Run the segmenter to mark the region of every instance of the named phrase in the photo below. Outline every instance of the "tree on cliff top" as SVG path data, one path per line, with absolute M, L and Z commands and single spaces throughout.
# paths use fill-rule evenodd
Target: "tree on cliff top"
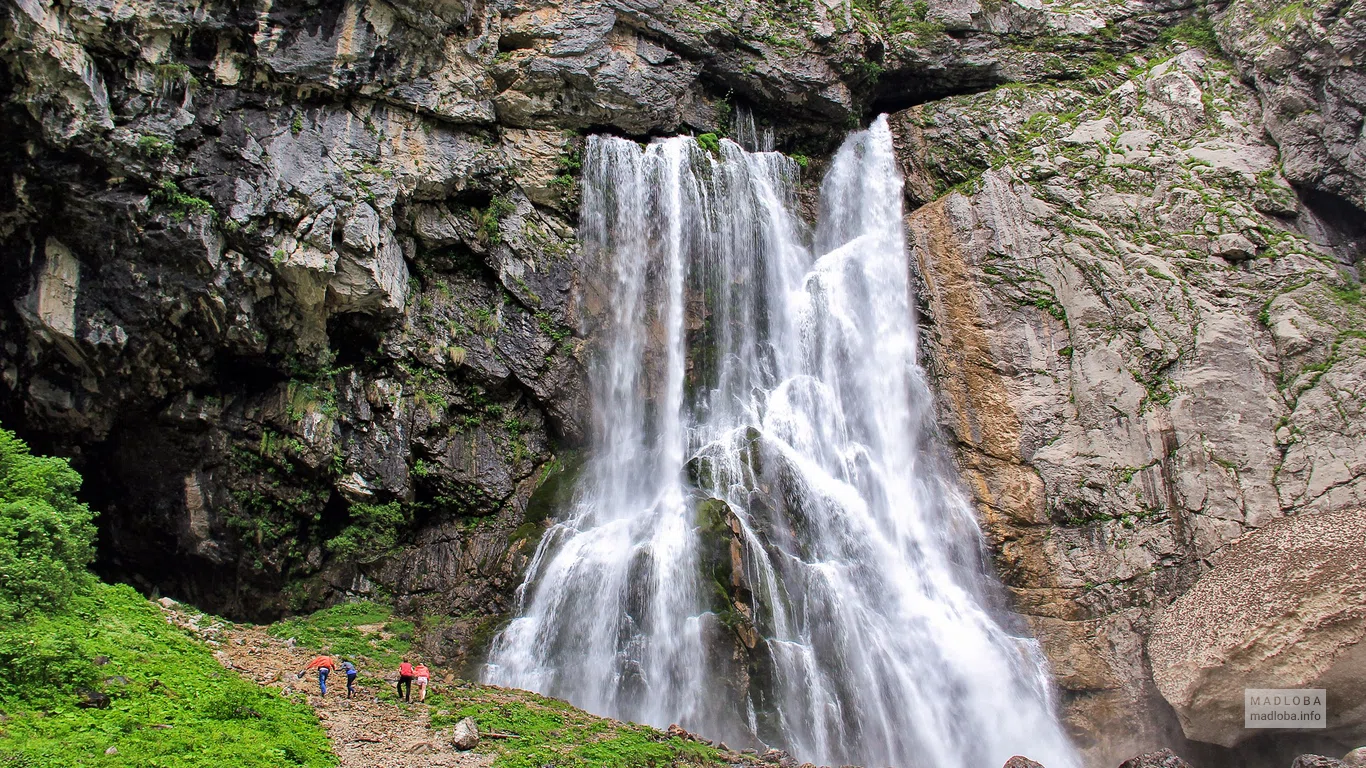
M 63 458 L 33 456 L 27 445 L 12 432 L 0 428 L 0 620 L 12 620 L 41 610 L 48 611 L 60 608 L 71 595 L 87 588 L 93 580 L 86 569 L 93 559 L 95 531 L 92 511 L 74 497 L 82 480 Z

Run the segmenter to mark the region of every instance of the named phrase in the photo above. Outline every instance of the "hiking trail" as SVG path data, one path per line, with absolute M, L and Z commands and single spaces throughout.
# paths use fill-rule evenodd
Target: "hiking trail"
M 397 701 L 388 670 L 361 669 L 352 700 L 345 697 L 346 676 L 339 670 L 329 675 L 327 696 L 319 696 L 316 673 L 311 672 L 299 680 L 295 675 L 320 651 L 295 646 L 290 640 L 269 636 L 265 627 L 234 624 L 199 613 L 166 598 L 158 601 L 170 622 L 197 635 L 213 649 L 215 657 L 224 666 L 261 685 L 280 689 L 288 697 L 306 696 L 331 741 L 341 768 L 485 768 L 492 763 L 493 755 L 457 751 L 450 743 L 446 729 L 431 730 L 429 706 L 415 701 L 410 705 Z M 434 686 L 454 679 L 449 674 L 442 678 L 433 677 Z M 377 627 L 357 627 L 362 631 L 380 631 Z

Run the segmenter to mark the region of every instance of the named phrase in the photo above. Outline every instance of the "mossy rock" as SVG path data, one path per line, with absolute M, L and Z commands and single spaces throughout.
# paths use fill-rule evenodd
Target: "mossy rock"
M 567 452 L 547 463 L 540 482 L 527 501 L 522 527 L 517 529 L 520 533 L 527 524 L 541 525 L 568 507 L 573 502 L 574 494 L 585 464 L 584 458 L 579 452 Z M 523 532 L 522 538 L 526 538 L 528 534 Z

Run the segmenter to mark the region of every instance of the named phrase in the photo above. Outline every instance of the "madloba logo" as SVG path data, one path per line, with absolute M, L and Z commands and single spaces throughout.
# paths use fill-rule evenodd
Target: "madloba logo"
M 1326 728 L 1326 689 L 1245 689 L 1245 728 Z

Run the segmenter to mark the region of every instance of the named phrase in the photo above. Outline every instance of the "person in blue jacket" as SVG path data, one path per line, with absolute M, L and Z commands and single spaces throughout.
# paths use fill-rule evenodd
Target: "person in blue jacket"
M 353 694 L 353 688 L 358 672 L 353 663 L 349 661 L 342 661 L 342 668 L 346 675 L 347 695 L 348 700 Z

